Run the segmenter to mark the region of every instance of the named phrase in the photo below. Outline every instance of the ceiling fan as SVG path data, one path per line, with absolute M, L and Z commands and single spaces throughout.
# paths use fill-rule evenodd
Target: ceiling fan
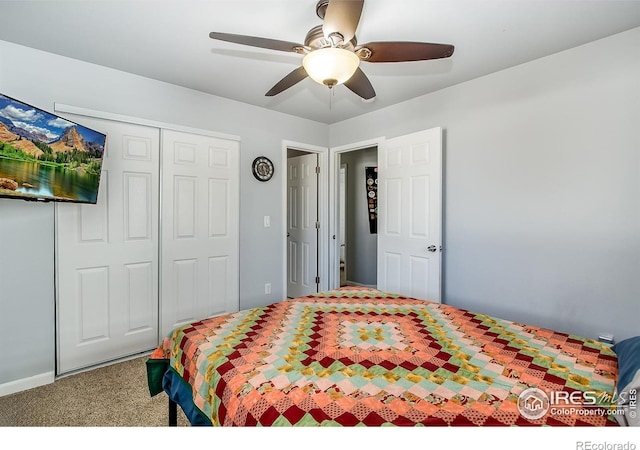
M 259 37 L 217 32 L 210 32 L 209 38 L 250 46 L 287 52 L 292 52 L 304 55 L 302 66 L 292 71 L 272 87 L 265 95 L 273 97 L 308 77 L 331 88 L 342 83 L 353 92 L 365 100 L 373 99 L 376 94 L 372 84 L 359 66 L 361 61 L 374 63 L 415 61 L 446 58 L 453 54 L 454 46 L 445 44 L 414 42 L 373 42 L 359 45 L 355 35 L 365 0 L 319 0 L 316 6 L 316 13 L 323 23 L 311 29 L 307 34 L 303 44 Z

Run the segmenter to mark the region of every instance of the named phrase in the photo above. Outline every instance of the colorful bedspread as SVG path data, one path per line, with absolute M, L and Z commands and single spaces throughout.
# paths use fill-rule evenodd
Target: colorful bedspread
M 189 387 L 189 401 L 206 423 L 224 426 L 367 426 L 466 425 L 489 426 L 529 425 L 617 425 L 610 413 L 617 372 L 617 356 L 606 346 L 596 341 L 499 319 L 446 305 L 407 298 L 363 288 L 344 288 L 195 322 L 176 329 L 155 352 L 152 358 L 168 360 L 169 366 L 165 379 Z

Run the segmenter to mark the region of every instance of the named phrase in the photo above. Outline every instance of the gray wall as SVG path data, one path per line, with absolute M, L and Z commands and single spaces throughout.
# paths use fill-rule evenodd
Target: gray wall
M 29 377 L 48 375 L 49 379 L 53 378 L 55 353 L 54 316 L 54 256 L 53 252 L 54 240 L 53 205 L 13 200 L 0 200 L 0 340 L 4 343 L 2 351 L 5 355 L 0 362 L 0 384 Z
M 346 271 L 347 281 L 358 284 L 376 286 L 377 282 L 377 234 L 370 234 L 368 215 L 368 204 L 366 194 L 366 183 L 365 168 L 369 166 L 377 167 L 377 148 L 368 148 L 340 154 L 340 164 L 347 164 L 346 183 Z
M 286 296 L 282 271 L 284 260 L 282 241 L 284 234 L 281 175 L 285 173 L 282 151 L 283 140 L 327 147 L 329 126 L 279 113 L 103 67 L 0 41 L 0 92 L 52 112 L 55 102 L 64 104 L 235 135 L 241 137 L 240 174 L 240 296 L 242 309 L 281 301 Z M 0 215 L 3 231 L 0 235 L 0 246 L 3 258 L 5 246 L 18 250 L 30 260 L 49 267 L 43 271 L 30 270 L 23 265 L 2 264 L 0 317 L 14 324 L 29 320 L 39 326 L 36 334 L 20 333 L 20 346 L 5 346 L 3 361 L 11 361 L 12 366 L 0 365 L 0 384 L 40 374 L 44 360 L 49 371 L 53 371 L 54 322 L 52 316 L 53 298 L 53 243 L 40 244 L 39 239 L 27 239 L 23 236 L 38 236 L 45 230 L 53 230 L 53 207 L 0 198 Z M 267 155 L 276 165 L 276 177 L 268 183 L 258 182 L 251 174 L 251 162 L 259 155 Z M 25 222 L 18 212 L 29 211 L 34 207 L 44 208 L 39 220 Z M 0 342 L 9 342 L 13 339 L 12 328 L 1 327 Z M 25 270 L 29 270 L 31 277 L 28 285 L 16 284 Z M 271 228 L 263 228 L 264 215 L 271 215 Z M 264 295 L 265 282 L 272 283 L 272 294 Z M 16 241 L 13 236 L 17 233 L 24 237 Z
M 444 303 L 510 319 L 595 338 L 602 332 L 611 332 L 619 339 L 640 334 L 640 137 L 638 129 L 640 122 L 640 27 L 630 31 L 430 94 L 389 108 L 330 126 L 330 146 L 342 146 L 379 136 L 393 137 L 438 126 L 444 128 Z

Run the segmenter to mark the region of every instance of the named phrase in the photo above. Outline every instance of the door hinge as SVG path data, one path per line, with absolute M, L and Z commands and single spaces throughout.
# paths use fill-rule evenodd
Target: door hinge
M 318 174 L 320 173 L 320 166 L 316 166 L 315 169 L 315 173 Z
M 319 284 L 320 282 L 320 277 L 318 276 L 316 276 L 315 281 L 316 284 Z
M 316 221 L 315 226 L 316 229 L 320 229 L 320 221 Z

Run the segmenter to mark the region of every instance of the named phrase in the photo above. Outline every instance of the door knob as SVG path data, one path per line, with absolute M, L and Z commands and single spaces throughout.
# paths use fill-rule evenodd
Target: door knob
M 427 251 L 430 252 L 435 252 L 437 251 L 437 247 L 435 245 L 431 245 L 427 247 Z

